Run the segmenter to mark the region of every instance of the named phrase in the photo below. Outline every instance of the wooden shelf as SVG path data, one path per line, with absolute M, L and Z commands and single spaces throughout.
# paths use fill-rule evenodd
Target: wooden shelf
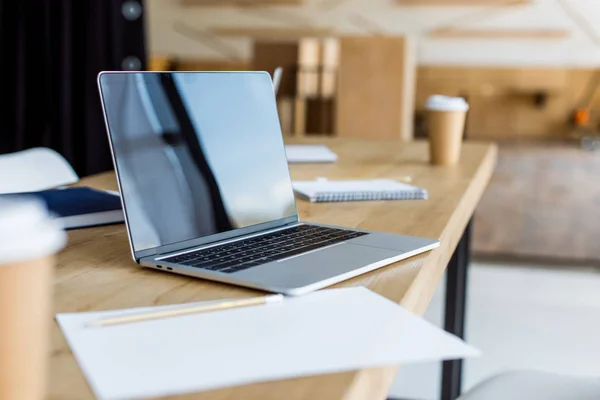
M 250 69 L 251 65 L 251 61 L 247 60 L 232 60 L 193 58 L 187 58 L 177 59 L 174 61 L 174 65 L 177 71 L 245 71 Z
M 564 39 L 570 37 L 570 31 L 562 29 L 474 29 L 441 28 L 430 31 L 427 36 L 432 38 L 447 39 L 535 39 L 548 40 L 559 39 Z
M 242 37 L 251 38 L 257 40 L 272 40 L 276 41 L 287 40 L 297 40 L 305 38 L 320 38 L 336 36 L 336 31 L 329 28 L 213 28 L 210 32 L 215 35 L 223 37 Z

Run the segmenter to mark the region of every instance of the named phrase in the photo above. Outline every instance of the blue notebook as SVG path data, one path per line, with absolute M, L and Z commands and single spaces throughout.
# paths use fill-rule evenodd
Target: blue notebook
M 41 191 L 6 195 L 7 196 L 22 196 L 27 195 L 37 197 L 45 202 L 52 216 L 63 224 L 65 229 L 72 229 L 125 222 L 124 219 L 119 195 L 107 192 L 84 187 L 73 188 L 57 189 Z

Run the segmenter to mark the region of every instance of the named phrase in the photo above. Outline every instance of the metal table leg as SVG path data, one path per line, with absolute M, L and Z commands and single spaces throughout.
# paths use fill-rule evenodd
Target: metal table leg
M 445 312 L 445 330 L 461 338 L 464 338 L 466 296 L 467 288 L 467 272 L 470 259 L 470 239 L 472 222 L 470 221 L 467 226 L 459 243 L 450 261 L 447 271 Z M 442 367 L 442 385 L 441 400 L 455 400 L 461 393 L 462 364 L 462 360 L 457 360 L 453 361 L 444 361 Z

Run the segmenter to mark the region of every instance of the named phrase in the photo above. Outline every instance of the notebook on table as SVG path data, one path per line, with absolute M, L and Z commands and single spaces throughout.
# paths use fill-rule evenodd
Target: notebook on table
M 84 187 L 75 187 L 77 188 L 54 189 L 35 192 L 30 192 L 6 195 L 4 196 L 32 196 L 37 198 L 44 202 L 53 218 L 59 220 L 65 229 L 73 229 L 120 223 L 124 223 L 124 215 L 121 206 L 121 202 L 119 194 L 115 192 L 102 191 Z
M 333 202 L 356 201 L 399 200 L 406 200 L 427 199 L 428 195 L 427 190 L 390 179 L 360 180 L 346 180 L 332 181 L 322 178 L 312 181 L 293 181 L 294 190 L 297 195 L 311 202 Z

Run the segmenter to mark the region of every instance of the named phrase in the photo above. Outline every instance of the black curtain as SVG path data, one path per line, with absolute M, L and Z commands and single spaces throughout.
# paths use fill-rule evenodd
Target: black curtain
M 146 56 L 143 7 L 143 0 L 0 0 L 0 154 L 40 146 L 49 147 L 58 151 L 71 163 L 80 177 L 112 169 L 112 164 L 96 81 L 97 73 L 103 70 L 144 70 L 146 65 Z

